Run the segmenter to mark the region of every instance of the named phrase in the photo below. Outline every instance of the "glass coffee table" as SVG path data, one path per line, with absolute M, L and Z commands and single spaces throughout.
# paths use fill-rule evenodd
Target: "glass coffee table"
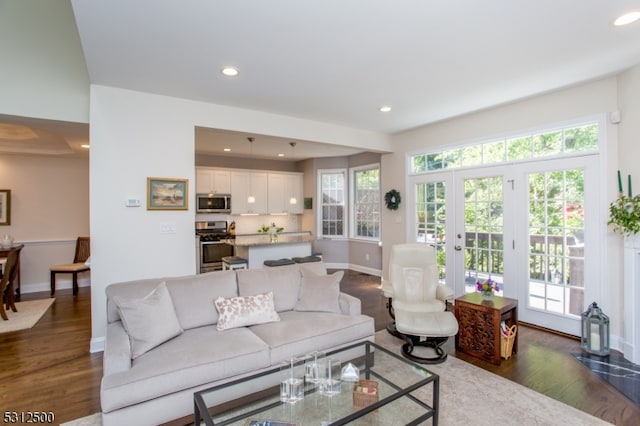
M 349 346 L 336 351 L 325 353 L 328 358 L 339 359 L 344 369 L 349 362 L 359 370 L 359 381 L 342 381 L 339 394 L 330 396 L 320 391 L 318 384 L 303 381 L 304 397 L 295 403 L 281 402 L 280 385 L 284 369 L 279 367 L 194 393 L 194 425 L 200 425 L 202 420 L 207 425 L 277 426 L 294 425 L 342 425 L 346 424 L 363 425 L 419 425 L 430 419 L 433 425 L 438 425 L 439 376 L 374 343 L 368 341 Z M 299 360 L 295 368 L 304 368 L 304 360 Z

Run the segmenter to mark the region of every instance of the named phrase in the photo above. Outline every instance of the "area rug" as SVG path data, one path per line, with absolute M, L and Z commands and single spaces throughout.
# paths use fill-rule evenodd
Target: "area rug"
M 511 381 L 451 356 L 443 363 L 424 367 L 440 376 L 440 406 L 439 425 L 510 425 L 514 424 L 525 425 L 610 425 L 605 421 Z M 376 333 L 376 343 L 399 354 L 403 341 L 383 330 Z M 420 393 L 420 399 L 427 401 L 431 400 L 430 387 Z M 422 348 L 416 348 L 416 352 Z
M 640 366 L 630 362 L 620 354 L 616 353 L 603 357 L 586 353 L 571 353 L 575 358 L 597 375 L 602 378 L 638 405 L 640 405 Z
M 49 308 L 55 300 L 54 298 L 49 298 L 30 301 L 18 302 L 15 303 L 17 309 L 17 313 L 6 309 L 8 320 L 4 320 L 0 317 L 0 333 L 4 333 L 32 328 L 40 319 Z
M 482 369 L 450 356 L 445 363 L 426 367 L 430 370 L 440 375 L 440 407 L 439 424 L 444 426 L 453 425 L 474 425 L 478 426 L 502 424 L 506 425 L 517 424 L 524 426 L 533 425 L 539 426 L 560 424 L 567 426 L 609 425 L 610 424 L 572 407 Z M 376 342 L 391 351 L 399 352 L 402 341 L 392 336 L 383 330 L 376 333 Z M 101 418 L 99 414 L 95 414 L 63 425 L 66 426 L 101 426 Z M 417 396 L 425 402 L 431 401 L 431 388 L 419 391 Z

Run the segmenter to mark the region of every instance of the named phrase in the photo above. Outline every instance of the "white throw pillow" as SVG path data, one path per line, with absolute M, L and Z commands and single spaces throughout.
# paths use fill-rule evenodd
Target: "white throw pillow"
M 131 358 L 135 359 L 153 348 L 170 339 L 179 335 L 183 332 L 176 315 L 173 303 L 165 283 L 163 282 L 142 299 L 124 299 L 115 295 L 113 300 L 118 308 L 123 325 L 129 336 L 131 344 Z
M 279 321 L 281 320 L 275 309 L 273 293 L 268 293 L 251 296 L 227 298 L 220 297 L 216 299 L 214 303 L 219 315 L 217 323 L 217 330 L 221 331 L 233 328 L 265 323 Z
M 326 275 L 305 274 L 302 279 L 299 295 L 299 299 L 294 309 L 297 311 L 313 311 L 341 313 L 339 302 L 340 284 L 345 271 L 337 271 L 332 274 Z

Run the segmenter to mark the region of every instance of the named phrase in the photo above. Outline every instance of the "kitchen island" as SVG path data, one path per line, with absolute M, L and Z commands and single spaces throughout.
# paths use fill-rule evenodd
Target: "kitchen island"
M 311 255 L 311 244 L 315 237 L 308 235 L 292 234 L 294 235 L 279 234 L 276 241 L 271 241 L 269 235 L 264 235 L 236 236 L 236 238 L 224 241 L 228 244 L 234 246 L 235 255 L 247 259 L 249 268 L 251 269 L 264 267 L 264 260 L 276 260 L 284 258 L 303 257 Z

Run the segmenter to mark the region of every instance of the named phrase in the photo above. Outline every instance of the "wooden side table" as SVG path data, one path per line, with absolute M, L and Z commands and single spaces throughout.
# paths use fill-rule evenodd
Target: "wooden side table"
M 518 301 L 514 299 L 496 296 L 489 300 L 483 300 L 482 295 L 477 292 L 467 294 L 455 299 L 454 311 L 459 325 L 459 330 L 455 338 L 456 349 L 468 354 L 498 365 L 501 363 L 501 334 L 500 325 L 501 321 L 505 321 L 508 327 L 517 323 L 517 311 Z M 519 333 L 516 334 L 512 352 L 517 352 L 518 338 Z

